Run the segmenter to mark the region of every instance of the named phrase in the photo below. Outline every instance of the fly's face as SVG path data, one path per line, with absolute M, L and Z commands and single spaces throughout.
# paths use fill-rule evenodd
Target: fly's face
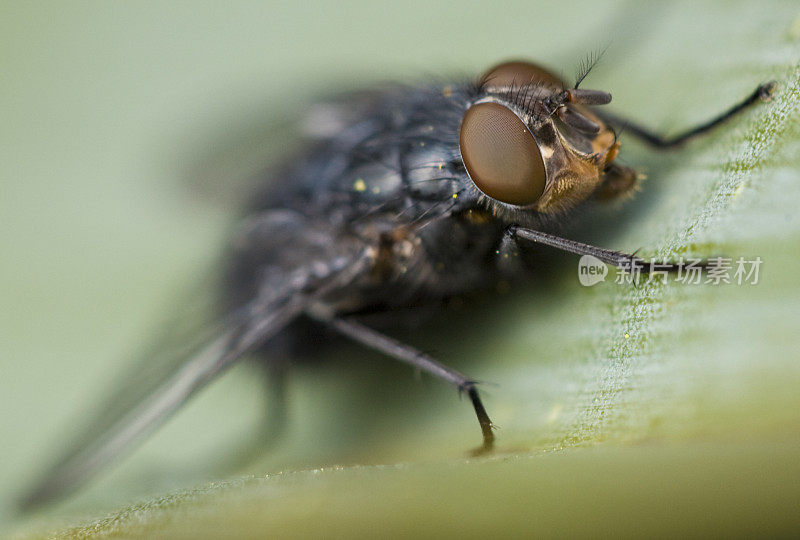
M 459 138 L 461 155 L 466 169 L 476 188 L 491 201 L 497 210 L 530 210 L 546 214 L 553 214 L 570 208 L 597 192 L 618 152 L 619 145 L 613 130 L 586 106 L 609 104 L 612 95 L 602 91 L 567 88 L 559 78 L 535 64 L 524 62 L 507 62 L 489 70 L 481 79 L 476 97 L 469 105 L 462 119 Z

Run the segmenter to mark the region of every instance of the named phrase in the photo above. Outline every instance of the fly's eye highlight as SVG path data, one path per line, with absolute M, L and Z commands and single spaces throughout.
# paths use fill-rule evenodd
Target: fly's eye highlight
M 487 71 L 479 81 L 479 86 L 490 86 L 497 87 L 512 86 L 519 87 L 533 83 L 555 88 L 561 88 L 565 86 L 562 80 L 547 70 L 533 63 L 521 61 L 510 61 L 498 65 Z
M 460 131 L 460 148 L 463 161 L 470 178 L 479 190 L 491 198 L 511 205 L 526 206 L 534 204 L 544 192 L 546 177 L 544 164 L 539 147 L 524 122 L 511 109 L 496 103 L 479 103 L 469 108 L 464 115 Z

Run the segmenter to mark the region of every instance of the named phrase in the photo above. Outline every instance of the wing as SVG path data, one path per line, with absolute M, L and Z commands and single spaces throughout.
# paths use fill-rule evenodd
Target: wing
M 223 137 L 218 131 L 199 143 L 199 148 L 193 148 L 192 167 L 182 172 L 185 184 L 194 196 L 200 195 L 215 205 L 237 211 L 249 204 L 253 190 L 259 188 L 264 176 L 286 162 L 287 155 L 293 155 L 304 146 L 341 137 L 341 133 L 348 127 L 370 117 L 372 111 L 380 106 L 380 99 L 386 92 L 397 91 L 397 86 L 385 84 L 369 90 L 321 96 L 311 101 L 306 99 L 302 110 L 290 110 L 280 114 L 273 110 L 261 112 L 248 110 L 248 117 L 236 120 L 224 130 Z M 204 157 L 195 160 L 194 154 Z
M 29 509 L 58 498 L 77 488 L 110 462 L 132 447 L 161 424 L 196 392 L 237 361 L 276 334 L 311 305 L 333 292 L 340 291 L 362 274 L 367 266 L 367 257 L 363 251 L 327 261 L 324 271 L 320 271 L 320 260 L 310 260 L 308 265 L 299 265 L 284 274 L 280 282 L 273 276 L 250 302 L 235 310 L 222 323 L 195 335 L 194 343 L 189 346 L 178 345 L 174 335 L 168 335 L 148 357 L 145 366 L 139 366 L 108 399 L 100 415 L 22 501 L 23 508 Z M 191 333 L 186 323 L 178 334 Z M 194 304 L 188 311 L 189 318 L 196 312 Z M 204 328 L 202 323 L 195 323 L 196 328 Z

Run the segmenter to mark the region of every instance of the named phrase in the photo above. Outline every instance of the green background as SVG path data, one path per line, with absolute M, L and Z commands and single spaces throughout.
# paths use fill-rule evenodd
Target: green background
M 0 453 L 0 531 L 26 536 L 60 531 L 82 535 L 438 534 L 541 533 L 633 534 L 787 532 L 800 526 L 800 287 L 797 282 L 800 187 L 800 9 L 795 2 L 628 3 L 391 3 L 93 2 L 0 4 Z M 656 128 L 672 132 L 711 116 L 770 78 L 780 83 L 774 100 L 682 150 L 658 155 L 623 135 L 622 158 L 649 176 L 634 200 L 586 215 L 569 233 L 577 239 L 651 256 L 724 255 L 763 258 L 758 286 L 645 285 L 636 289 L 604 283 L 588 289 L 578 284 L 575 257 L 548 254 L 547 269 L 524 290 L 445 313 L 410 341 L 482 381 L 487 408 L 498 425 L 499 449 L 492 458 L 468 458 L 480 436 L 468 404 L 444 385 L 347 343 L 291 373 L 288 431 L 245 465 L 231 466 L 237 450 L 257 433 L 267 407 L 259 378 L 244 364 L 217 381 L 142 446 L 73 498 L 26 518 L 14 514 L 13 500 L 54 455 L 111 382 L 213 260 L 227 231 L 241 181 L 292 146 L 284 122 L 320 94 L 389 79 L 403 82 L 463 73 L 474 74 L 507 57 L 530 57 L 572 78 L 582 57 L 608 45 L 607 52 L 584 86 L 612 91 L 615 109 Z

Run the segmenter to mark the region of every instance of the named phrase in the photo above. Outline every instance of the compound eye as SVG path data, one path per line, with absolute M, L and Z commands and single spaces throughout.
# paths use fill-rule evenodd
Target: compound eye
M 528 206 L 536 202 L 544 191 L 546 176 L 543 160 L 538 146 L 531 133 L 521 119 L 508 108 L 496 103 L 480 103 L 469 108 L 464 115 L 460 131 L 460 148 L 463 161 L 470 177 L 478 189 L 489 197 L 511 205 Z
M 564 82 L 558 77 L 547 70 L 533 63 L 521 61 L 510 61 L 498 65 L 487 71 L 480 80 L 480 86 L 486 85 L 495 87 L 508 86 L 512 85 L 516 87 L 527 85 L 533 83 L 537 83 L 554 88 L 564 88 Z

